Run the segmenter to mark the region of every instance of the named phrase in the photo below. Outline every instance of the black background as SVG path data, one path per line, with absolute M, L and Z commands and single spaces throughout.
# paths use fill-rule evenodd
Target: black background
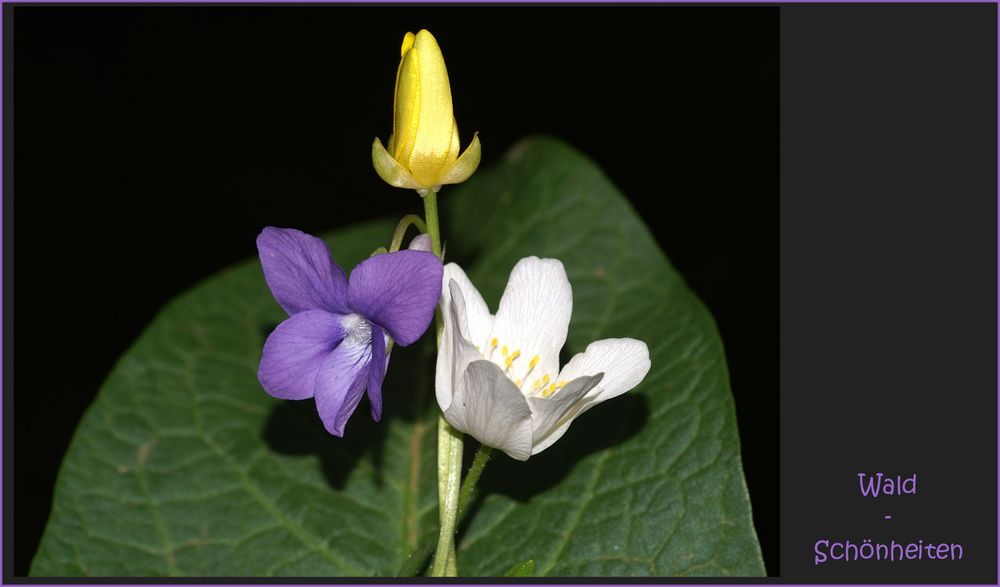
M 114 363 L 166 301 L 225 266 L 255 255 L 254 239 L 264 225 L 293 226 L 313 233 L 365 219 L 420 211 L 414 195 L 383 185 L 370 166 L 372 137 L 387 138 L 391 130 L 392 89 L 403 33 L 426 27 L 436 35 L 447 60 L 463 146 L 479 130 L 487 166 L 522 136 L 539 131 L 563 137 L 598 162 L 648 222 L 661 246 L 715 316 L 726 347 L 755 522 L 770 575 L 778 571 L 778 9 L 757 7 L 13 7 L 6 6 L 13 60 L 13 199 L 13 281 L 13 372 L 13 525 L 13 566 L 4 570 L 24 576 L 47 518 L 57 468 L 76 425 Z

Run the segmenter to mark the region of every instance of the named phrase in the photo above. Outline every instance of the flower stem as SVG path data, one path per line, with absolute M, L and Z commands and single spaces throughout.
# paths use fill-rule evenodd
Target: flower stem
M 418 215 L 412 214 L 408 214 L 402 218 L 398 224 L 393 236 L 389 250 L 389 252 L 394 252 L 399 251 L 402 244 L 403 239 L 408 228 L 412 224 L 421 232 L 426 234 L 427 228 L 425 222 Z
M 458 521 L 461 522 L 468 510 L 476 491 L 478 481 L 490 458 L 492 452 L 492 448 L 481 444 L 476 453 L 472 464 L 461 486 L 458 505 Z
M 457 563 L 455 551 L 454 538 L 457 526 L 463 444 L 462 433 L 452 428 L 441 414 L 439 419 L 438 454 L 438 476 L 440 525 L 437 548 L 431 576 L 442 577 L 457 577 Z
M 425 215 L 427 232 L 430 236 L 432 240 L 432 252 L 443 260 L 438 216 L 437 197 L 437 193 L 429 189 L 423 197 L 425 208 Z
M 441 414 L 438 423 L 438 482 L 439 504 L 439 532 L 437 549 L 431 576 L 457 576 L 457 557 L 455 552 L 454 537 L 457 526 L 459 495 L 463 446 L 463 435 L 452 427 Z M 431 237 L 433 253 L 441 259 L 442 253 L 436 193 L 434 190 L 428 190 L 423 196 L 427 232 Z M 437 311 L 437 337 L 440 344 L 442 324 L 440 310 Z
M 477 492 L 477 483 L 492 453 L 492 449 L 484 445 L 480 445 L 473 462 L 461 486 L 459 493 L 456 527 L 461 524 L 468 512 Z M 414 576 L 419 575 L 426 567 L 427 560 L 435 550 L 435 537 L 428 537 L 407 559 L 396 573 L 396 577 Z

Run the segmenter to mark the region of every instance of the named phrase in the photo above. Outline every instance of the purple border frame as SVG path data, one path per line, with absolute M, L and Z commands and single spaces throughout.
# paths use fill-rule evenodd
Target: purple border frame
M 191 0 L 172 2 L 162 2 L 154 0 L 39 0 L 21 2 L 0 0 L 0 93 L 3 88 L 3 7 L 7 5 L 28 4 L 151 4 L 174 5 L 223 4 L 281 4 L 284 2 L 272 0 Z M 975 4 L 1000 4 L 1000 0 L 785 0 L 771 3 L 753 0 L 702 0 L 698 2 L 685 2 L 681 4 L 745 4 L 778 6 L 786 4 L 936 4 L 952 3 Z M 534 4 L 679 4 L 657 0 L 626 0 L 619 2 L 611 0 L 539 0 L 535 2 L 520 0 L 480 0 L 486 3 L 519 5 Z M 412 3 L 419 3 L 419 0 L 341 0 L 334 2 L 323 0 L 288 0 L 297 4 L 337 4 L 348 5 Z M 998 267 L 998 291 L 1000 291 L 1000 194 L 998 194 L 997 241 Z M 998 362 L 997 375 L 1000 383 L 1000 295 L 997 301 Z M 810 584 L 772 583 L 751 579 L 743 584 L 778 585 L 789 587 L 805 587 Z M 423 3 L 464 5 L 476 2 L 468 0 L 436 0 Z M 3 183 L 4 153 L 0 144 L 0 187 Z M 0 333 L 3 333 L 3 292 L 0 288 Z M 998 41 L 997 56 L 1000 64 L 1000 5 L 997 18 Z M 708 583 L 691 583 L 700 587 L 726 587 L 735 583 L 716 584 Z M 0 402 L 0 439 L 3 439 L 3 406 Z M 3 578 L 4 557 L 0 555 L 0 585 L 4 585 Z M 433 582 L 412 583 L 388 583 L 385 585 L 429 585 Z M 574 587 L 595 587 L 596 583 L 578 584 L 566 583 Z M 1000 98 L 997 107 L 998 123 L 997 133 L 1000 138 Z M 0 238 L 0 270 L 3 264 L 3 240 Z M 0 204 L 0 237 L 3 225 L 3 206 Z M 0 450 L 0 482 L 2 482 L 3 452 Z M 3 137 L 3 116 L 0 112 L 0 137 Z M 998 158 L 997 181 L 1000 186 L 1000 158 Z M 3 507 L 0 507 L 0 529 L 3 528 Z M 850 585 L 859 584 L 820 583 L 825 586 Z M 353 585 L 372 585 L 377 583 L 346 583 L 336 584 Z M 0 384 L 3 380 L 3 364 L 0 360 Z M 37 585 L 64 585 L 60 583 L 33 583 Z M 998 582 L 1000 586 L 1000 559 L 998 559 Z M 998 433 L 997 448 L 1000 453 L 1000 433 Z M 1000 97 L 1000 75 L 998 75 L 998 97 Z M 0 354 L 3 350 L 3 341 L 0 335 Z M 1000 540 L 1000 519 L 998 519 L 998 540 Z M 996 502 L 1000 512 L 1000 492 Z M 238 583 L 225 583 L 229 585 L 244 587 Z M 671 583 L 663 585 L 686 585 L 683 583 Z M 528 581 L 518 584 L 541 584 Z M 997 417 L 1000 423 L 1000 401 Z M 100 583 L 85 583 L 89 585 L 103 585 Z M 998 485 L 1000 485 L 1000 471 L 998 471 Z M 0 286 L 2 286 L 2 273 L 0 273 Z M 462 583 L 451 582 L 447 584 L 458 585 Z M 156 583 L 147 583 L 141 585 L 156 585 Z M 198 585 L 193 583 L 181 583 L 187 585 Z

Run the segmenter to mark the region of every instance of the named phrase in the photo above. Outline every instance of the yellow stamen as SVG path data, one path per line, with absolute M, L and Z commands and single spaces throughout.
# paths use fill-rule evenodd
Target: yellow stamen
M 557 389 L 556 384 L 552 384 L 542 392 L 542 396 L 543 398 L 547 398 L 551 396 Z
M 535 355 L 531 360 L 529 364 L 529 371 L 534 368 L 537 364 L 539 360 L 539 355 Z
M 522 381 L 523 380 L 519 379 L 515 381 L 516 386 L 520 387 L 522 385 Z
M 508 348 L 505 344 L 502 348 L 502 354 L 505 358 L 508 354 Z
M 493 338 L 491 342 L 491 347 L 493 348 L 497 347 L 498 343 L 498 339 L 497 338 Z
M 548 374 L 545 374 L 542 380 L 542 384 L 546 386 L 549 382 L 550 378 Z
M 533 382 L 532 390 L 534 391 L 538 390 L 541 385 L 541 381 L 536 379 L 534 383 Z

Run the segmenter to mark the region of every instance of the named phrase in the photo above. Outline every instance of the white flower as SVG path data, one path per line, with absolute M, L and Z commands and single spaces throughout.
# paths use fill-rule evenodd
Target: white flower
M 470 434 L 485 445 L 501 449 L 511 457 L 523 461 L 549 447 L 564 434 L 574 419 L 602 401 L 618 396 L 639 384 L 651 367 L 646 343 L 629 338 L 607 339 L 591 343 L 584 352 L 575 356 L 559 371 L 559 353 L 566 339 L 572 310 L 572 290 L 561 261 L 530 257 L 520 260 L 513 269 L 496 315 L 491 315 L 483 299 L 459 265 L 451 263 L 445 267 L 441 302 L 444 326 L 437 362 L 436 397 L 447 421 L 458 430 Z

